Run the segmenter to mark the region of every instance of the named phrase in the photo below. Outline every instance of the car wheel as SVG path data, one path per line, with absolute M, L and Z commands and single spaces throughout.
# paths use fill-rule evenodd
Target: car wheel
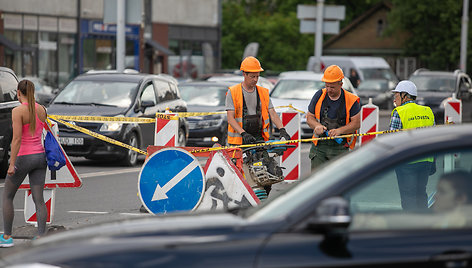
M 176 145 L 178 147 L 185 147 L 186 145 L 186 135 L 184 129 L 180 128 L 178 134 L 178 139 Z
M 123 159 L 122 160 L 122 164 L 124 164 L 126 166 L 133 166 L 137 164 L 138 152 L 131 150 L 128 149 L 128 150 Z M 137 136 L 135 132 L 131 132 L 129 135 L 129 136 L 126 143 L 127 144 L 133 147 L 138 148 L 139 145 Z
M 10 154 L 11 154 L 10 146 L 9 146 L 5 149 L 8 149 L 7 153 L 5 153 L 4 157 L 0 164 L 0 178 L 6 178 L 7 172 L 9 165 Z

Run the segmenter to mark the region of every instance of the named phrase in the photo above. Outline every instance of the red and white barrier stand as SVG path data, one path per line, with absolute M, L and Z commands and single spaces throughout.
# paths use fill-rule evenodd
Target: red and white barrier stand
M 293 143 L 296 147 L 292 148 L 288 148 L 281 157 L 281 162 L 280 166 L 286 168 L 282 170 L 286 181 L 294 181 L 299 179 L 301 172 L 301 168 L 300 164 L 301 158 L 301 148 L 299 143 Z M 300 114 L 293 110 L 289 110 L 289 111 L 281 113 L 282 122 L 287 132 L 290 136 L 292 140 L 296 140 L 300 139 L 300 135 L 301 131 L 300 126 Z
M 24 215 L 26 223 L 37 225 L 37 221 L 36 208 L 33 199 L 32 195 L 31 190 L 27 190 L 25 193 Z M 44 189 L 43 195 L 47 210 L 48 214 L 46 223 L 51 225 L 54 214 L 55 200 L 54 198 L 55 194 L 55 189 Z
M 155 135 L 154 146 L 169 146 L 173 147 L 176 146 L 178 137 L 178 126 L 179 120 L 175 117 L 178 114 L 172 114 L 167 108 L 165 114 L 165 115 L 160 114 L 156 114 L 156 122 Z
M 462 121 L 462 104 L 461 100 L 456 98 L 456 94 L 454 93 L 451 98 L 448 99 L 445 104 L 444 121 L 445 124 L 460 124 Z
M 369 103 L 361 107 L 361 116 L 360 133 L 378 132 L 379 118 L 379 107 L 373 104 L 371 98 L 369 98 Z M 360 146 L 374 139 L 378 135 L 366 135 L 360 137 L 359 142 Z

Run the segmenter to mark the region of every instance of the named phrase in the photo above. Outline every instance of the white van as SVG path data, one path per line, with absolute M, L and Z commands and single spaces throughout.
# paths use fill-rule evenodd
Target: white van
M 365 80 L 380 79 L 386 79 L 395 83 L 395 85 L 398 81 L 398 79 L 385 59 L 381 57 L 353 56 L 321 56 L 321 66 L 325 68 L 331 65 L 338 65 L 343 71 L 345 76 L 350 78 L 351 69 L 355 69 L 361 81 Z M 308 61 L 307 70 L 313 71 L 315 64 L 315 57 L 311 56 Z

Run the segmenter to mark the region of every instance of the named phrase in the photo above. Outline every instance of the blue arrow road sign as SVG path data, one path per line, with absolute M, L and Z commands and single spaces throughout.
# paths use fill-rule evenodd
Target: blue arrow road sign
M 138 190 L 141 201 L 150 213 L 157 214 L 178 211 L 188 211 L 192 210 L 198 205 L 201 200 L 205 186 L 204 173 L 197 159 L 185 150 L 178 148 L 167 148 L 158 151 L 151 156 L 145 163 L 140 173 L 138 183 Z

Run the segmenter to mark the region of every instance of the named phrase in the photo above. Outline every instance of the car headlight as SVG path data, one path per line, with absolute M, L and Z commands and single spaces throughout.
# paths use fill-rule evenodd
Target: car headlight
M 100 131 L 108 131 L 113 132 L 122 130 L 121 129 L 123 124 L 118 122 L 107 122 L 101 125 L 103 126 L 100 127 Z

